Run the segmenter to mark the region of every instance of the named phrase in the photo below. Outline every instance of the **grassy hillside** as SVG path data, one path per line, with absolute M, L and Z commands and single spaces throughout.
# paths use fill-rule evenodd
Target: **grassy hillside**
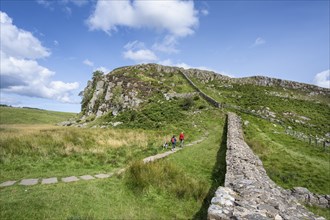
M 312 96 L 307 92 L 291 89 L 284 89 L 280 87 L 270 87 L 224 82 L 215 80 L 203 83 L 197 78 L 192 79 L 200 89 L 218 101 L 233 106 L 237 106 L 244 110 L 248 110 L 267 119 L 262 119 L 252 114 L 246 114 L 234 108 L 229 108 L 228 111 L 236 111 L 242 118 L 246 125 L 244 126 L 245 138 L 248 144 L 261 159 L 268 174 L 275 182 L 285 188 L 291 188 L 297 186 L 302 186 L 307 188 L 313 192 L 323 194 L 330 194 L 330 168 L 329 164 L 330 158 L 330 151 L 329 147 L 325 148 L 320 144 L 321 140 L 325 140 L 330 130 L 330 107 L 329 105 L 330 97 L 324 95 Z M 297 132 L 305 137 L 304 140 L 287 134 L 287 129 Z M 318 137 L 319 145 L 315 146 L 314 139 Z M 311 144 L 307 141 L 309 136 L 313 140 Z
M 194 82 L 204 91 L 216 100 L 256 112 L 277 120 L 273 122 L 232 109 L 217 109 L 211 106 L 203 99 L 197 95 L 186 97 L 173 97 L 167 100 L 163 93 L 190 93 L 195 91 L 178 72 L 158 72 L 155 65 L 145 69 L 143 65 L 137 68 L 119 69 L 114 72 L 116 79 L 123 82 L 122 90 L 133 86 L 144 101 L 138 108 L 122 111 L 116 116 L 110 112 L 100 117 L 94 115 L 76 120 L 86 128 L 61 127 L 50 125 L 65 120 L 75 115 L 64 114 L 39 110 L 1 108 L 0 141 L 0 182 L 25 178 L 60 177 L 111 172 L 124 167 L 130 167 L 125 174 L 108 179 L 23 187 L 18 185 L 0 189 L 0 219 L 18 219 L 22 216 L 29 219 L 76 219 L 206 219 L 207 208 L 216 188 L 224 183 L 226 143 L 225 116 L 226 111 L 237 111 L 245 122 L 244 131 L 246 141 L 262 160 L 269 176 L 278 184 L 286 188 L 297 186 L 307 187 L 310 191 L 323 194 L 330 194 L 329 183 L 330 182 L 329 151 L 319 147 L 314 147 L 285 133 L 288 128 L 315 136 L 324 137 L 329 130 L 329 97 L 319 96 L 310 96 L 304 92 L 273 87 L 251 86 L 217 81 L 205 82 L 194 77 Z M 163 141 L 169 141 L 172 136 L 184 131 L 187 144 L 204 138 L 203 142 L 187 147 L 165 159 L 146 165 L 139 162 L 142 158 L 165 151 L 162 147 Z M 316 212 L 328 214 L 323 209 L 312 209 Z M 83 103 L 87 107 L 90 100 L 86 99 Z M 112 126 L 120 121 L 117 127 Z
M 49 111 L 38 109 L 23 108 L 5 107 L 1 106 L 0 109 L 0 124 L 53 124 L 61 122 L 73 117 L 77 114 L 74 113 L 67 113 L 63 112 Z
M 298 186 L 306 187 L 311 191 L 321 194 L 330 194 L 330 188 L 329 184 L 330 180 L 329 169 L 330 149 L 325 151 L 323 147 L 319 147 L 311 146 L 306 142 L 296 139 L 286 134 L 282 128 L 271 123 L 266 120 L 254 117 L 244 114 L 242 116 L 243 120 L 249 121 L 248 125 L 244 126 L 245 136 L 246 141 L 253 150 L 260 158 L 270 178 L 283 187 L 289 189 Z
M 240 84 L 232 82 L 225 82 L 214 80 L 203 84 L 198 78 L 192 78 L 196 85 L 209 95 L 218 101 L 232 106 L 236 106 L 275 121 L 279 121 L 283 126 L 288 127 L 290 126 L 293 130 L 301 132 L 309 136 L 325 137 L 330 130 L 330 96 L 324 95 L 311 95 L 312 92 L 302 91 L 294 89 L 287 89 L 279 87 L 270 87 L 245 84 Z
M 210 199 L 218 185 L 223 184 L 224 170 L 224 152 L 225 142 L 223 142 L 224 114 L 219 110 L 211 108 L 196 114 L 193 120 L 178 121 L 170 123 L 159 134 L 159 130 L 104 129 L 50 128 L 31 130 L 11 130 L 19 128 L 7 128 L 6 133 L 0 139 L 6 141 L 5 145 L 6 159 L 10 155 L 9 159 L 1 162 L 1 170 L 5 170 L 1 179 L 9 178 L 65 176 L 103 172 L 110 172 L 116 166 L 120 167 L 133 164 L 132 168 L 123 176 L 105 180 L 83 181 L 68 184 L 62 183 L 48 186 L 38 185 L 27 188 L 16 186 L 0 189 L 0 219 L 16 219 L 24 216 L 28 219 L 42 218 L 50 219 L 54 217 L 61 219 L 102 219 L 106 218 L 127 219 L 150 219 L 193 218 L 197 219 L 206 218 L 206 212 Z M 183 130 L 186 134 L 186 143 L 199 139 L 206 135 L 206 139 L 202 143 L 188 147 L 162 162 L 144 166 L 133 162 L 147 156 L 162 151 L 161 145 L 164 139 L 164 133 L 167 138 Z M 185 111 L 183 114 L 192 114 Z

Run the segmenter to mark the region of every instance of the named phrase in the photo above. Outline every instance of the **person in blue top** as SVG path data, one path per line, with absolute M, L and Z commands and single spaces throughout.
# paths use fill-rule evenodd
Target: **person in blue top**
M 172 139 L 171 137 L 172 149 L 171 149 L 173 152 L 176 146 L 176 140 L 177 142 L 175 135 L 173 135 Z

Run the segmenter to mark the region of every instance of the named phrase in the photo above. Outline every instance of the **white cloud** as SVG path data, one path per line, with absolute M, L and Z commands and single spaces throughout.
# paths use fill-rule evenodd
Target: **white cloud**
M 258 37 L 252 45 L 251 47 L 255 47 L 266 43 L 266 42 L 263 38 L 259 37 Z
M 316 85 L 321 87 L 328 88 L 330 89 L 330 70 L 329 69 L 316 74 L 314 78 L 314 82 Z
M 101 71 L 106 74 L 110 72 L 110 70 L 108 68 L 101 66 L 93 70 L 96 71 Z
M 132 42 L 128 42 L 124 47 L 124 49 L 128 50 L 132 50 L 133 49 L 135 50 L 139 49 L 143 49 L 145 48 L 145 44 L 142 42 L 136 40 Z
M 12 19 L 5 13 L 0 11 L 1 38 L 0 40 L 1 46 L 1 51 L 5 51 L 7 55 L 17 57 L 30 59 L 34 59 L 46 57 L 50 55 L 50 50 L 42 46 L 40 41 L 36 38 L 31 33 L 18 28 L 12 24 Z
M 124 58 L 133 60 L 134 61 L 138 63 L 143 63 L 152 62 L 158 60 L 158 58 L 153 51 L 150 50 L 145 48 L 145 46 L 143 42 L 135 41 L 127 43 L 123 48 L 127 50 L 123 52 L 123 54 Z
M 183 37 L 194 33 L 194 29 L 198 24 L 198 14 L 194 7 L 193 1 L 171 0 L 173 1 L 139 1 L 135 0 L 109 1 L 98 0 L 95 10 L 86 22 L 91 30 L 102 30 L 110 34 L 111 32 L 116 31 L 119 26 L 124 26 L 134 28 L 143 28 L 145 27 L 158 30 L 166 30 L 172 35 L 179 37 Z
M 3 104 L 12 106 L 16 106 L 20 104 L 22 103 L 16 99 L 12 97 L 7 97 L 3 95 L 1 95 L 0 103 Z
M 136 62 L 141 62 L 143 63 L 150 62 L 158 60 L 157 56 L 150 50 L 145 49 L 141 49 L 141 50 L 134 51 L 130 50 L 123 52 L 124 58 L 134 60 Z
M 0 12 L 1 20 L 1 48 L 0 52 L 1 58 L 0 62 L 1 74 L 1 78 L 0 88 L 2 92 L 27 96 L 54 99 L 63 102 L 71 102 L 72 91 L 78 88 L 79 86 L 78 82 L 70 83 L 65 83 L 61 81 L 51 81 L 51 77 L 56 73 L 40 65 L 35 59 L 47 57 L 51 54 L 46 48 L 41 45 L 40 41 L 29 32 L 18 28 L 12 24 L 12 20 L 5 12 Z
M 94 66 L 94 63 L 91 61 L 87 59 L 86 59 L 82 62 L 86 65 L 92 67 Z

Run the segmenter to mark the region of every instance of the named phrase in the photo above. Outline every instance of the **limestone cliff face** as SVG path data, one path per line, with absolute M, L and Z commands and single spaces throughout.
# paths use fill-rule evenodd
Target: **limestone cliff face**
M 128 77 L 124 74 L 115 74 L 115 71 L 111 72 L 111 73 L 97 77 L 93 77 L 92 81 L 89 81 L 87 87 L 83 90 L 82 111 L 84 116 L 95 115 L 98 117 L 110 111 L 114 115 L 123 110 L 137 108 L 143 101 L 142 97 L 147 96 L 150 92 L 151 86 L 137 80 Z
M 120 112 L 129 109 L 137 109 L 143 103 L 148 100 L 148 98 L 156 92 L 163 92 L 165 97 L 176 96 L 176 95 L 167 94 L 170 90 L 169 86 L 165 86 L 163 81 L 171 75 L 178 74 L 179 68 L 173 67 L 169 67 L 153 64 L 148 64 L 146 65 L 140 65 L 118 68 L 105 75 L 101 75 L 93 76 L 92 80 L 88 82 L 87 86 L 82 93 L 82 112 L 84 117 L 92 115 L 98 117 L 110 112 L 114 115 L 116 115 Z
M 87 86 L 82 93 L 82 114 L 86 117 L 92 115 L 98 117 L 110 112 L 114 115 L 127 109 L 136 109 L 150 97 L 155 92 L 160 92 L 165 95 L 170 91 L 169 87 L 176 87 L 172 85 L 165 86 L 165 81 L 174 74 L 184 75 L 205 84 L 215 81 L 219 81 L 226 85 L 231 86 L 231 84 L 247 84 L 263 86 L 271 86 L 292 89 L 307 92 L 311 95 L 323 95 L 330 96 L 330 89 L 322 88 L 312 85 L 290 81 L 260 76 L 241 78 L 232 78 L 210 71 L 195 69 L 185 69 L 177 67 L 164 66 L 156 64 L 144 64 L 140 65 L 118 68 L 105 75 L 99 74 L 93 76 L 92 80 L 88 82 Z

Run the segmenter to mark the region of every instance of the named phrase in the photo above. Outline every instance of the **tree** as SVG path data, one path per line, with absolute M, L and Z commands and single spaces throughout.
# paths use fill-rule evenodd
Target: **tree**
M 99 70 L 97 70 L 93 72 L 93 79 L 100 79 L 104 74 L 105 73 Z

